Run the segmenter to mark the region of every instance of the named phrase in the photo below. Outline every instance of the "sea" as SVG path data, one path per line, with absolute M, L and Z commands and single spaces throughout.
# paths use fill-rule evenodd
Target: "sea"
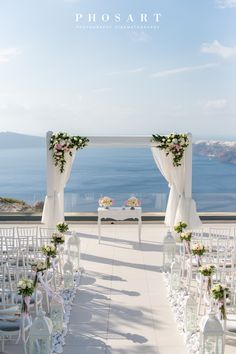
M 169 189 L 167 183 L 160 173 L 153 159 L 151 151 L 146 148 L 95 148 L 91 147 L 77 152 L 70 178 L 65 189 L 65 212 L 92 212 L 97 210 L 99 197 L 106 195 L 112 198 L 115 206 L 122 206 L 129 197 L 134 195 L 141 199 L 143 211 L 165 211 Z M 38 201 L 44 200 L 46 192 L 46 150 L 41 148 L 33 149 L 6 149 L 0 150 L 0 164 L 1 168 L 0 179 L 0 196 L 20 199 L 32 204 Z M 193 197 L 197 204 L 198 211 L 209 212 L 219 211 L 224 212 L 236 212 L 236 165 L 218 161 L 217 159 L 199 156 L 193 156 Z

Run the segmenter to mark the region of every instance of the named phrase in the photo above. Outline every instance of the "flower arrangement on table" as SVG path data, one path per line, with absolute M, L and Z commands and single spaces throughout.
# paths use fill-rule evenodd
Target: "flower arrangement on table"
M 49 244 L 44 245 L 41 249 L 42 253 L 46 256 L 46 261 L 48 269 L 49 268 L 51 264 L 50 261 L 51 258 L 55 258 L 57 254 L 57 249 L 55 245 L 51 243 Z
M 58 231 L 58 232 L 63 233 L 67 232 L 69 229 L 69 227 L 67 223 L 63 222 L 62 223 L 58 223 L 56 226 L 56 227 Z
M 22 279 L 17 283 L 18 294 L 22 296 L 22 312 L 27 314 L 29 313 L 29 309 L 30 299 L 34 291 L 34 288 L 33 281 L 29 279 Z
M 76 150 L 84 148 L 88 144 L 89 140 L 89 139 L 85 137 L 75 136 L 71 136 L 66 133 L 60 132 L 51 136 L 49 150 L 52 150 L 54 162 L 55 166 L 59 166 L 60 172 L 63 173 L 65 169 L 66 159 L 65 159 L 67 152 L 71 157 L 72 155 L 72 151 L 75 147 Z
M 63 234 L 61 233 L 53 233 L 52 236 L 52 241 L 51 241 L 57 248 L 57 245 L 62 244 L 64 244 L 65 240 L 65 238 Z
M 170 153 L 172 155 L 173 159 L 173 166 L 176 167 L 181 166 L 181 161 L 184 155 L 184 153 L 189 144 L 189 140 L 187 134 L 179 134 L 173 133 L 167 136 L 162 136 L 157 134 L 152 136 L 151 142 L 157 142 L 157 147 L 161 149 L 161 150 L 165 150 L 165 151 L 167 157 Z
M 199 266 L 198 272 L 204 276 L 208 278 L 207 289 L 207 290 L 210 295 L 211 285 L 211 277 L 214 272 L 215 274 L 216 268 L 214 265 L 210 265 L 210 264 L 208 265 L 204 265 L 200 267 Z
M 141 201 L 137 198 L 133 196 L 134 197 L 130 197 L 125 203 L 125 205 L 131 208 L 132 209 L 141 205 Z
M 113 201 L 110 197 L 104 196 L 105 197 L 101 197 L 98 202 L 100 207 L 107 208 L 108 208 L 113 205 Z
M 218 283 L 214 285 L 211 290 L 211 295 L 217 302 L 219 309 L 221 313 L 221 319 L 226 319 L 226 315 L 225 302 L 225 296 L 226 298 L 229 294 L 229 288 L 224 285 L 220 283 Z

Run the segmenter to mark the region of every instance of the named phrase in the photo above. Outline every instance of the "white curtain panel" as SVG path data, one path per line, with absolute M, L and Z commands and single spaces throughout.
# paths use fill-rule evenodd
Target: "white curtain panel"
M 70 176 L 71 171 L 76 152 L 76 149 L 72 149 L 72 157 L 67 152 L 65 155 L 66 164 L 65 164 L 63 173 L 60 172 L 59 166 L 54 166 L 54 161 L 52 157 L 52 152 L 51 150 L 47 152 L 49 154 L 48 159 L 48 171 L 49 169 L 48 178 L 48 193 L 45 199 L 44 207 L 42 217 L 42 223 L 46 224 L 48 228 L 49 227 L 54 228 L 57 223 L 64 221 L 64 189 Z
M 168 199 L 167 207 L 165 217 L 165 224 L 170 227 L 173 227 L 177 222 L 181 221 L 186 222 L 189 228 L 197 228 L 201 226 L 201 222 L 198 215 L 197 215 L 195 202 L 192 200 L 191 196 L 185 196 L 185 186 L 189 183 L 188 178 L 192 178 L 192 174 L 188 176 L 189 167 L 192 168 L 192 166 L 185 166 L 192 161 L 188 161 L 185 157 L 186 152 L 185 152 L 181 165 L 177 167 L 173 166 L 173 162 L 172 155 L 166 156 L 165 151 L 155 146 L 155 143 L 153 143 L 151 148 L 153 155 L 154 159 L 160 171 L 169 184 L 170 191 Z

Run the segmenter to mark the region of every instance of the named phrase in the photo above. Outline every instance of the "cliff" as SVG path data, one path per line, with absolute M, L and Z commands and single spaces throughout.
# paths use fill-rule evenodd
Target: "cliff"
M 206 156 L 218 159 L 220 161 L 228 163 L 236 164 L 236 142 L 232 142 L 210 141 L 198 141 L 193 144 L 193 152 L 195 155 Z
M 43 207 L 43 202 L 37 202 L 33 204 L 35 205 L 30 205 L 25 202 L 24 201 L 11 198 L 8 198 L 0 197 L 0 212 L 7 213 L 38 213 L 42 211 Z

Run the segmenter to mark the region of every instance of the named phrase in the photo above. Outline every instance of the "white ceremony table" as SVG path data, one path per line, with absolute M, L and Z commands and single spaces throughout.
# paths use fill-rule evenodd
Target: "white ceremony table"
M 137 219 L 138 221 L 138 234 L 139 242 L 141 242 L 141 237 L 142 217 L 142 209 L 141 207 L 137 207 L 133 209 L 125 207 L 111 207 L 108 209 L 99 207 L 98 210 L 98 232 L 99 242 L 100 244 L 101 236 L 101 220 L 104 219 L 109 219 L 123 221 L 121 220 L 133 219 Z

